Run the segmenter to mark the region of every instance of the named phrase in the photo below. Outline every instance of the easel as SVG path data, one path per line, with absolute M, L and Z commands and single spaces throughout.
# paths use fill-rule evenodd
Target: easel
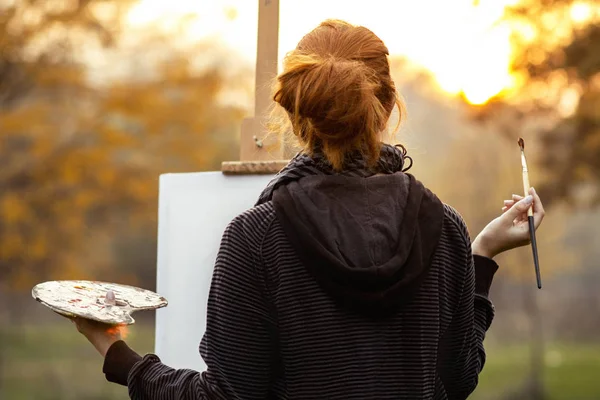
M 271 93 L 271 81 L 277 75 L 279 32 L 279 0 L 259 0 L 257 52 L 255 90 L 255 106 L 254 117 L 247 118 L 243 121 L 241 129 L 240 152 L 240 161 L 222 162 L 222 173 L 231 175 L 252 174 L 275 174 L 288 163 L 284 159 L 284 152 L 283 143 L 276 137 L 267 137 L 265 128 L 266 116 L 272 104 Z

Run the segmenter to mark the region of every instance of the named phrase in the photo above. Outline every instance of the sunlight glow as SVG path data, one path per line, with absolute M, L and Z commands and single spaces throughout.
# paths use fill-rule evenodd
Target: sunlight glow
M 302 36 L 326 18 L 338 18 L 370 28 L 386 42 L 392 55 L 405 56 L 430 71 L 441 89 L 450 94 L 462 93 L 469 103 L 481 104 L 514 84 L 509 67 L 511 59 L 510 30 L 499 23 L 506 6 L 514 4 L 517 0 L 430 0 L 408 1 L 370 0 L 368 9 L 363 2 L 351 2 L 339 0 L 280 0 L 280 57 L 293 48 Z M 196 41 L 205 39 L 221 41 L 238 52 L 248 61 L 253 62 L 256 52 L 257 4 L 256 0 L 141 0 L 128 14 L 128 24 L 135 28 L 151 27 L 178 33 L 183 40 Z
M 589 3 L 580 2 L 576 2 L 571 5 L 570 10 L 570 15 L 572 19 L 575 23 L 582 23 L 586 21 L 591 18 L 592 14 L 592 8 Z

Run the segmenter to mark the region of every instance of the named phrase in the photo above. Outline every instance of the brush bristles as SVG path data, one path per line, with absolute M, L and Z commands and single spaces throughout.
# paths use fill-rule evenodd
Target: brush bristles
M 518 143 L 521 150 L 524 151 L 524 142 L 523 138 L 519 138 Z

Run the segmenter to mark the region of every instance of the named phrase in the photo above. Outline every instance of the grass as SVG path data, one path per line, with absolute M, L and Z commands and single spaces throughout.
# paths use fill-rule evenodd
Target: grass
M 128 400 L 126 388 L 107 383 L 101 371 L 103 360 L 70 323 L 66 322 L 47 326 L 9 327 L 0 327 L 0 395 L 0 399 L 15 400 L 72 400 L 76 399 L 105 400 Z M 548 346 L 547 363 L 543 373 L 548 400 L 586 400 L 600 399 L 600 344 L 560 343 Z M 505 347 L 488 348 L 488 361 L 480 379 L 480 385 L 471 398 L 475 400 L 493 400 L 506 398 L 507 393 L 519 388 L 528 379 L 528 347 L 523 344 Z M 127 340 L 132 347 L 142 354 L 153 351 L 153 326 L 134 325 Z
M 554 343 L 547 346 L 545 357 L 545 366 L 542 372 L 542 376 L 547 400 L 585 400 L 600 399 L 600 344 L 570 343 Z M 530 355 L 527 345 L 515 345 L 488 349 L 488 360 L 480 378 L 480 384 L 471 399 L 476 400 L 492 400 L 506 398 L 506 394 L 522 387 L 528 379 L 530 370 L 528 365 Z M 525 399 L 528 397 L 519 397 Z
M 7 329 L 0 327 L 0 399 L 15 400 L 73 400 L 78 399 L 103 400 L 107 399 L 122 400 L 129 399 L 126 388 L 106 382 L 102 370 L 102 359 L 85 338 L 77 332 L 75 327 L 65 320 L 63 324 L 44 326 L 32 326 Z M 153 351 L 153 327 L 139 325 L 133 327 L 127 340 L 132 347 L 142 354 Z

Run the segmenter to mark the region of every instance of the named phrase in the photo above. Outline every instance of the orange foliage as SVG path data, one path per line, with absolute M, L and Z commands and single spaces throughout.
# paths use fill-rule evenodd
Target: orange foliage
M 245 113 L 243 109 L 222 105 L 217 96 L 230 85 L 218 70 L 194 71 L 184 57 L 171 57 L 153 80 L 110 84 L 101 88 L 90 86 L 84 67 L 62 58 L 50 63 L 42 59 L 27 60 L 24 54 L 14 65 L 27 84 L 21 92 L 15 87 L 10 101 L 0 95 L 0 278 L 14 287 L 27 288 L 36 283 L 48 279 L 104 279 L 128 275 L 130 281 L 139 278 L 138 271 L 151 276 L 155 268 L 133 250 L 122 257 L 114 247 L 125 239 L 144 244 L 146 250 L 155 240 L 158 187 L 160 173 L 217 169 L 223 160 L 238 158 L 238 130 Z M 0 18 L 0 43 L 22 43 L 9 33 L 7 20 Z M 60 22 L 67 26 L 80 25 L 89 14 L 71 13 Z M 16 82 L 0 72 L 0 89 Z M 9 55 L 0 47 L 0 64 Z M 128 265 L 129 270 L 123 270 L 121 263 Z M 58 50 L 48 49 L 48 55 Z

